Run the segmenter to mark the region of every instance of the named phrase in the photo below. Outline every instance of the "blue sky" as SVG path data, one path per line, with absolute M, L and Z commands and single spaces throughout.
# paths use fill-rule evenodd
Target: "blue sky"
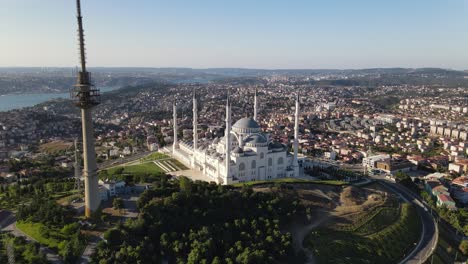
M 82 0 L 83 13 L 89 66 L 156 67 L 192 67 L 196 68 L 219 67 L 264 68 L 337 68 L 399 67 L 436 67 L 460 69 L 468 69 L 468 0 L 291 0 L 285 1 L 259 0 Z M 76 37 L 75 0 L 0 0 L 0 31 L 3 36 L 0 42 L 0 66 L 74 66 L 78 64 Z

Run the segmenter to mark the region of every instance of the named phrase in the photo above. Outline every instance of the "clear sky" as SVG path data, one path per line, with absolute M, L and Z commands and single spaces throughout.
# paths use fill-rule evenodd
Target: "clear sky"
M 88 59 L 88 66 L 149 67 L 191 67 L 196 68 L 219 67 L 267 68 L 351 68 L 386 67 L 436 67 L 460 69 L 468 69 L 468 0 L 229 0 L 82 0 Z M 75 10 L 75 0 L 0 0 L 0 66 L 74 66 L 78 64 Z

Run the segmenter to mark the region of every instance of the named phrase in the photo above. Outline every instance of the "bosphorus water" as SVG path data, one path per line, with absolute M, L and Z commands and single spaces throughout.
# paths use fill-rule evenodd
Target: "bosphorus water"
M 0 95 L 0 111 L 7 111 L 27 107 L 33 106 L 53 99 L 62 98 L 70 98 L 70 93 L 41 93 L 39 94 L 16 94 Z M 101 92 L 106 92 L 118 89 L 118 87 L 100 87 Z

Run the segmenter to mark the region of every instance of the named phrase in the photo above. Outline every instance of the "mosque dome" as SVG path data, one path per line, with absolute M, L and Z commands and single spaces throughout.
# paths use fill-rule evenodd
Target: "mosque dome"
M 269 145 L 269 149 L 275 152 L 279 151 L 283 151 L 285 147 L 284 145 L 278 142 L 271 142 Z
M 267 142 L 267 140 L 263 135 L 257 134 L 253 134 L 255 135 L 251 135 L 244 140 L 244 143 L 248 146 L 262 146 L 262 145 L 266 146 Z
M 256 133 L 261 132 L 261 129 L 259 125 L 254 119 L 250 118 L 243 118 L 239 120 L 232 126 L 234 132 L 239 133 Z

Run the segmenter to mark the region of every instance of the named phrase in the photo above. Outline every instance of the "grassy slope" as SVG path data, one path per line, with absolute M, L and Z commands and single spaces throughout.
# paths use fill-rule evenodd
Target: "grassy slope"
M 17 228 L 36 240 L 40 243 L 45 245 L 50 248 L 57 248 L 60 241 L 59 241 L 55 238 L 52 236 L 60 236 L 59 232 L 54 232 L 54 230 L 49 230 L 52 234 L 49 238 L 43 237 L 41 234 L 40 229 L 43 228 L 48 228 L 43 225 L 44 224 L 39 223 L 25 222 L 21 221 L 16 223 Z
M 143 162 L 146 161 L 153 161 L 163 159 L 169 158 L 170 157 L 162 153 L 156 152 L 155 152 L 146 156 L 141 159 Z
M 388 225 L 388 221 L 383 221 L 383 217 L 374 216 L 369 218 L 367 225 L 363 233 L 369 233 L 370 229 L 376 231 L 369 235 L 363 235 L 357 231 L 340 231 L 329 228 L 324 228 L 312 231 L 308 236 L 304 242 L 308 248 L 312 249 L 319 263 L 397 263 L 403 256 L 407 252 L 411 250 L 419 239 L 421 230 L 419 217 L 412 206 L 404 203 L 401 207 L 400 215 L 397 221 L 392 224 Z M 380 227 L 375 226 L 382 223 Z
M 342 186 L 340 185 L 344 185 L 348 184 L 342 181 L 330 180 L 308 180 L 292 178 L 279 178 L 281 179 L 277 179 L 265 181 L 254 181 L 243 183 L 234 184 L 233 186 L 237 187 L 241 187 L 245 185 L 250 186 L 260 185 L 264 184 L 275 183 L 301 183 L 320 184 L 335 185 Z

